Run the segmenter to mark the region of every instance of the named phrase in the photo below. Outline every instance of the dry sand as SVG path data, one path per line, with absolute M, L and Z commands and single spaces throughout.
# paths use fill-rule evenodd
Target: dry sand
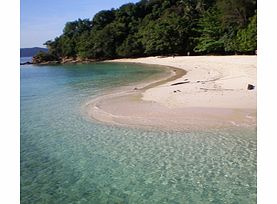
M 154 57 L 131 59 L 123 59 L 113 60 L 109 62 L 124 62 L 139 63 L 168 66 L 178 68 L 187 71 L 186 75 L 180 74 L 181 77 L 172 78 L 164 83 L 149 87 L 140 91 L 124 91 L 111 94 L 97 99 L 88 104 L 90 116 L 99 121 L 122 125 L 148 127 L 183 129 L 199 128 L 204 127 L 245 126 L 256 126 L 256 73 L 257 69 L 256 62 L 256 56 L 181 56 L 179 57 Z M 247 84 L 251 84 L 255 86 L 255 90 L 247 90 Z M 180 84 L 172 85 L 176 83 Z

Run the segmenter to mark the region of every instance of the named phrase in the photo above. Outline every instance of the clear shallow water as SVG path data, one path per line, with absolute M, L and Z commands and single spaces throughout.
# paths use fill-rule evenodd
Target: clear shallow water
M 96 64 L 92 65 L 44 66 L 21 66 L 21 203 L 256 203 L 256 129 L 211 130 L 196 132 L 153 131 L 109 126 L 93 123 L 85 116 L 81 114 L 81 106 L 92 98 L 110 89 L 138 81 L 149 75 L 158 74 L 160 70 L 156 68 L 146 69 L 138 65 L 110 64 Z

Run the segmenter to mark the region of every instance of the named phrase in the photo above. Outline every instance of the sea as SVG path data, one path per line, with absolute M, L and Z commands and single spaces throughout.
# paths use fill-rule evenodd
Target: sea
M 20 57 L 20 63 L 32 62 L 32 57 Z
M 136 203 L 140 204 L 153 203 L 189 204 L 214 203 L 226 203 L 251 204 L 256 203 L 257 193 L 257 141 L 256 128 L 241 127 L 186 131 L 129 128 L 104 124 L 91 120 L 84 109 L 84 105 L 93 99 L 113 89 L 128 86 L 159 74 L 165 70 L 159 67 L 152 67 L 135 64 L 113 63 L 94 63 L 79 65 L 20 65 L 20 198 L 22 204 L 43 203 L 57 204 L 82 203 Z

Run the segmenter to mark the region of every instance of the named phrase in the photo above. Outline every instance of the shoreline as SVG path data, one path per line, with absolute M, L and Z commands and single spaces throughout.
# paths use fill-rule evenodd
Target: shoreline
M 106 62 L 139 63 L 149 65 L 157 65 L 170 67 L 172 71 L 183 70 L 183 74 L 179 75 L 170 76 L 148 84 L 142 83 L 143 88 L 132 90 L 119 90 L 107 95 L 99 97 L 87 104 L 88 114 L 94 120 L 108 124 L 132 127 L 152 128 L 182 130 L 194 129 L 226 127 L 256 127 L 256 89 L 248 91 L 245 82 L 253 84 L 256 88 L 256 67 L 255 65 L 256 57 L 248 56 L 231 56 L 226 57 L 210 56 L 200 57 L 172 57 L 162 58 L 154 57 L 131 59 L 110 60 Z

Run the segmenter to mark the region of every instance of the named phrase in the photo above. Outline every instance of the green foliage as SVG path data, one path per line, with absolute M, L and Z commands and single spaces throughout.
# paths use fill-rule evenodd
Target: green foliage
M 257 49 L 257 17 L 255 14 L 251 19 L 251 20 L 247 27 L 244 29 L 239 30 L 237 34 L 237 37 L 238 51 L 243 52 L 252 51 Z
M 254 0 L 217 0 L 217 5 L 216 3 L 217 8 L 221 11 L 222 15 L 220 16 L 221 20 L 225 27 L 237 27 L 241 28 L 246 26 L 248 22 L 248 18 L 254 15 L 255 14 L 256 6 L 256 1 Z
M 196 38 L 197 44 L 195 48 L 194 47 L 194 51 L 199 52 L 204 52 L 208 53 L 213 52 L 222 52 L 224 49 L 224 43 L 222 39 L 221 38 L 223 33 L 219 19 L 220 14 L 218 10 L 214 8 L 213 8 L 204 13 L 204 14 L 202 18 L 200 18 L 197 31 L 201 33 L 200 37 Z
M 107 25 L 113 21 L 115 17 L 115 13 L 114 10 L 104 10 L 99 12 L 93 17 L 92 24 L 94 28 L 99 30 L 104 28 Z
M 68 37 L 71 38 L 75 38 L 79 36 L 84 32 L 91 29 L 92 27 L 92 23 L 89 19 L 85 19 L 83 20 L 79 19 L 76 21 L 66 23 L 65 27 L 63 31 L 63 35 Z
M 159 19 L 158 21 L 151 21 L 147 26 L 143 28 L 141 32 L 142 36 L 141 42 L 145 48 L 145 54 L 150 55 L 157 55 L 161 54 L 163 55 L 168 54 L 181 53 L 186 51 L 187 45 L 188 33 L 185 20 L 173 13 L 169 15 Z
M 194 52 L 202 54 L 215 53 L 250 52 L 256 49 L 256 0 L 148 0 L 142 0 L 135 4 L 131 3 L 123 5 L 118 9 L 105 10 L 97 13 L 92 20 L 86 19 L 66 23 L 62 35 L 52 40 L 45 43 L 49 49 L 49 53 L 57 58 L 68 57 L 79 57 L 85 59 L 105 59 L 121 57 L 135 57 L 149 55 L 157 55 L 184 54 L 188 52 Z
M 94 58 L 93 54 L 94 50 L 93 48 L 94 44 L 93 38 L 91 37 L 90 32 L 86 31 L 80 36 L 76 46 L 78 55 L 81 59 L 87 59 Z
M 61 47 L 60 39 L 58 36 L 54 41 L 50 40 L 49 40 L 43 44 L 47 46 L 48 50 L 49 53 L 54 55 L 58 57 L 61 57 L 61 49 L 60 45 Z
M 134 57 L 141 56 L 141 52 L 142 54 L 144 51 L 143 46 L 141 42 L 137 36 L 129 35 L 124 41 L 117 49 L 116 51 L 118 56 L 121 57 Z
M 55 55 L 48 53 L 44 52 L 40 52 L 35 56 L 33 58 L 33 62 L 36 63 L 40 63 L 52 61 L 57 61 L 58 59 Z
M 60 42 L 61 47 L 62 57 L 66 57 L 66 56 L 70 57 L 74 57 L 76 55 L 75 46 L 75 40 L 74 40 L 66 35 L 61 37 Z

